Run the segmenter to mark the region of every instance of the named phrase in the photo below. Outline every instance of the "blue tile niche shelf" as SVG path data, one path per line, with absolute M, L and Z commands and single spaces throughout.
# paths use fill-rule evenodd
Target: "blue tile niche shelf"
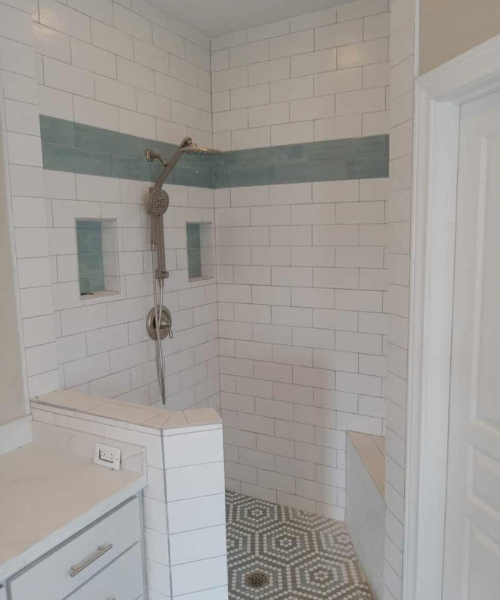
M 219 156 L 211 157 L 191 155 L 184 156 L 168 181 L 173 184 L 214 189 L 220 188 L 353 179 L 384 178 L 389 175 L 389 135 L 378 135 L 369 137 L 317 142 L 226 152 Z M 161 172 L 161 164 L 147 162 L 144 157 L 145 149 L 150 148 L 168 158 L 175 150 L 175 145 L 146 139 L 46 116 L 40 116 L 44 169 L 153 182 Z
M 203 222 L 201 223 L 186 223 L 187 244 L 188 266 L 188 273 L 189 281 L 213 278 L 215 274 L 214 245 L 213 224 L 210 222 Z
M 76 219 L 76 228 L 80 293 L 82 297 L 119 293 L 120 289 L 119 284 L 118 257 L 116 239 L 116 220 L 96 220 Z

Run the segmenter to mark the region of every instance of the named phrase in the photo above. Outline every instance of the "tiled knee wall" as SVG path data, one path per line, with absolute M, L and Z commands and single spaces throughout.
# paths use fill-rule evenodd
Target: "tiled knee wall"
M 107 420 L 106 425 L 97 417 L 95 422 L 78 418 L 78 413 L 58 408 L 56 414 L 51 413 L 51 408 L 39 405 L 34 411 L 34 441 L 42 445 L 64 447 L 66 451 L 92 458 L 96 442 L 111 443 L 121 448 L 125 469 L 143 472 L 142 454 L 137 455 L 138 446 L 146 449 L 148 485 L 144 491 L 144 527 L 148 600 L 192 600 L 194 594 L 197 600 L 228 600 L 226 543 L 224 477 L 221 425 L 168 431 L 129 429 L 127 423 Z
M 218 279 L 221 403 L 225 429 L 227 485 L 233 490 L 335 518 L 344 519 L 346 429 L 382 435 L 386 404 L 382 396 L 382 382 L 385 372 L 383 299 L 387 285 L 384 255 L 386 243 L 385 204 L 388 193 L 388 179 L 280 185 L 219 190 L 215 191 Z

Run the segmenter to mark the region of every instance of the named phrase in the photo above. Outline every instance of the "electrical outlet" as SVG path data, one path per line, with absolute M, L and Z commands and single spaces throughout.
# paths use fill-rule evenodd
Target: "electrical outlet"
M 95 444 L 94 462 L 95 464 L 107 467 L 116 470 L 120 470 L 121 453 L 121 449 L 113 447 L 98 443 Z

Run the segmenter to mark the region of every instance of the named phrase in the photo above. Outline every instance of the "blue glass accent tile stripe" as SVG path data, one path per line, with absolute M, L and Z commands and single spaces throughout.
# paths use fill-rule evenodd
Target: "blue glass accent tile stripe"
M 218 188 L 274 184 L 388 177 L 389 161 L 389 135 L 299 144 L 293 145 L 228 152 L 214 158 L 214 187 Z
M 144 181 L 154 181 L 162 171 L 160 162 L 148 163 L 145 159 L 145 149 L 152 149 L 168 158 L 176 149 L 175 145 L 169 144 L 41 115 L 40 119 L 42 135 L 43 164 L 45 169 Z M 211 157 L 195 156 L 185 156 L 176 168 L 169 182 L 180 185 L 208 188 L 213 188 L 213 165 Z
M 297 144 L 292 145 L 225 152 L 221 155 L 213 157 L 187 155 L 182 158 L 168 181 L 173 184 L 216 189 L 220 188 L 353 179 L 382 178 L 389 175 L 389 135 L 378 135 L 369 137 Z M 153 182 L 163 169 L 158 162 L 148 163 L 144 157 L 145 149 L 150 148 L 168 158 L 175 150 L 176 146 L 169 144 L 45 116 L 40 117 L 44 169 Z

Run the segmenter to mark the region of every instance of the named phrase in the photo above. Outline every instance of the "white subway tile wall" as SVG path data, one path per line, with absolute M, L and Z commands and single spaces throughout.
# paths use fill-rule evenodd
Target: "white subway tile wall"
M 147 335 L 145 328 L 146 313 L 153 307 L 149 219 L 144 206 L 150 184 L 133 181 L 51 171 L 46 171 L 47 186 L 46 190 L 48 213 L 53 225 L 49 230 L 50 255 L 52 259 L 52 287 L 54 298 L 61 386 L 103 396 L 122 399 L 141 404 L 152 404 L 160 400 L 155 365 L 155 344 Z M 166 186 L 170 197 L 170 207 L 165 217 L 167 265 L 170 275 L 165 284 L 164 304 L 171 309 L 175 338 L 163 340 L 167 380 L 167 407 L 176 410 L 194 406 L 219 406 L 219 375 L 217 313 L 217 293 L 215 279 L 193 284 L 188 282 L 186 238 L 186 221 L 214 222 L 214 191 L 180 186 Z M 120 293 L 98 299 L 82 299 L 79 291 L 74 218 L 116 218 L 120 275 Z
M 76 0 L 64 3 L 53 0 L 39 0 L 34 2 L 38 10 L 34 11 L 34 42 L 40 66 L 39 79 L 40 113 L 45 115 L 71 120 L 93 126 L 171 143 L 179 143 L 185 135 L 190 135 L 201 144 L 212 145 L 210 75 L 210 39 L 167 16 L 166 12 L 143 0 L 136 0 L 126 3 L 109 0 L 87 2 Z
M 206 594 L 221 600 L 227 600 L 228 589 L 227 572 L 224 479 L 223 446 L 222 432 L 220 427 L 208 431 L 196 433 L 177 434 L 173 431 L 164 434 L 163 447 L 166 488 L 166 503 L 169 537 L 171 592 L 173 598 L 187 594 Z
M 212 99 L 214 144 L 225 151 L 384 134 L 389 133 L 389 111 L 387 92 L 390 81 L 389 49 L 390 31 L 390 18 L 388 0 L 363 0 L 348 5 L 212 39 Z
M 389 193 L 389 179 L 374 179 L 319 183 L 293 184 L 217 190 L 215 211 L 218 267 L 221 406 L 225 429 L 227 483 L 231 489 L 341 519 L 344 515 L 346 430 L 352 430 L 380 435 L 384 430 L 385 406 L 382 387 L 385 374 L 383 302 L 387 287 L 385 204 Z
M 45 204 L 39 119 L 33 28 L 30 2 L 13 3 L 0 1 L 0 75 L 2 82 L 0 86 L 0 111 L 3 151 L 6 175 L 5 186 L 11 220 L 19 290 L 21 333 L 24 350 L 28 392 L 30 396 L 55 390 L 59 385 L 56 333 L 52 314 L 54 307 L 51 290 L 51 261 L 49 256 L 48 223 Z
M 210 40 L 143 0 L 34 1 L 33 20 L 29 3 L 0 2 L 0 43 L 9 185 L 30 396 L 73 385 L 79 390 L 146 404 L 158 400 L 153 343 L 145 337 L 144 316 L 152 304 L 148 220 L 142 206 L 149 184 L 41 170 L 38 113 L 174 143 L 188 133 L 200 143 L 231 150 L 389 133 L 392 138 L 390 187 L 385 179 L 215 190 L 168 186 L 172 206 L 166 216 L 167 264 L 171 272 L 165 302 L 173 311 L 175 338 L 164 343 L 169 403 L 173 408 L 219 404 L 221 387 L 225 428 L 227 484 L 239 491 L 342 519 L 345 513 L 345 430 L 384 433 L 385 395 L 388 399 L 387 456 L 387 547 L 385 600 L 401 598 L 401 561 L 393 559 L 403 546 L 403 502 L 411 185 L 411 133 L 413 110 L 413 62 L 414 8 L 411 0 L 392 0 L 390 17 L 387 0 L 366 0 Z M 119 235 L 121 295 L 100 300 L 79 299 L 74 218 L 117 218 Z M 188 284 L 185 223 L 195 220 L 216 222 L 217 283 Z M 192 593 L 189 570 L 180 569 L 174 588 L 181 594 Z M 197 503 L 180 475 L 173 486 L 181 494 L 174 503 Z M 213 585 L 225 591 L 225 583 L 218 579 L 217 557 L 206 557 L 200 562 L 215 575 Z M 161 569 L 149 569 L 150 580 L 164 581 Z M 382 388 L 387 352 L 389 374 Z M 148 542 L 152 553 L 159 540 Z

